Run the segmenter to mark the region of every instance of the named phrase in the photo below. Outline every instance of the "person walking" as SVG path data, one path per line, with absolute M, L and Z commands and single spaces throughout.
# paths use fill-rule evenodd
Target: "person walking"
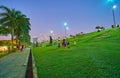
M 24 49 L 24 45 L 21 45 L 21 51 L 25 50 Z

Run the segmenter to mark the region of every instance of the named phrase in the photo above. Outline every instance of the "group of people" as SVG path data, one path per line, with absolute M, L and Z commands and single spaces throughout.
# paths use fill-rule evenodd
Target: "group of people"
M 60 40 L 59 38 L 58 41 L 58 48 L 60 48 L 61 47 L 61 43 L 62 43 L 62 46 L 63 48 L 67 47 L 70 48 L 70 44 L 68 40 L 67 39 L 63 39 L 62 42 Z

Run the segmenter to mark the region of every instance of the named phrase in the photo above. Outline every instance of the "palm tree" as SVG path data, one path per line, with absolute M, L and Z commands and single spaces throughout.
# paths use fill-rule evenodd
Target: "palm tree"
M 11 39 L 13 43 L 14 37 L 14 29 L 16 26 L 16 19 L 17 15 L 21 14 L 21 12 L 19 11 L 14 10 L 16 9 L 10 9 L 4 6 L 0 6 L 0 8 L 4 10 L 4 12 L 0 13 L 0 14 L 1 19 L 0 20 L 3 26 L 6 26 L 4 27 L 9 29 L 9 33 L 11 34 Z
M 30 44 L 30 35 L 28 34 L 24 34 L 19 36 L 20 44 L 25 45 Z
M 9 33 L 9 29 L 1 25 L 0 28 L 0 35 L 4 35 L 7 36 Z
M 29 33 L 30 29 L 31 31 L 30 26 L 29 18 L 25 18 L 27 17 L 24 15 L 19 15 L 17 19 L 17 27 L 15 29 L 16 43 L 18 43 L 17 46 L 19 47 L 20 46 L 20 42 L 21 42 L 19 38 L 19 37 L 23 37 L 24 40 L 25 35 L 29 35 Z
M 15 38 L 17 43 L 19 41 L 19 37 L 22 35 L 29 35 L 30 27 L 30 22 L 29 21 L 30 19 L 26 17 L 27 16 L 23 14 L 19 11 L 14 10 L 16 9 L 10 9 L 4 6 L 0 6 L 0 8 L 4 10 L 4 12 L 0 13 L 0 19 L 2 26 L 1 30 L 2 29 L 6 28 L 4 29 L 7 30 L 7 35 L 8 33 L 11 34 L 11 39 L 13 44 L 13 41 Z

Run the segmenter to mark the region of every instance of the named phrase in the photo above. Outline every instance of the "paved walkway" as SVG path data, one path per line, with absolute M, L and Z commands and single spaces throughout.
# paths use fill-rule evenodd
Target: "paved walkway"
M 25 78 L 25 75 L 27 66 L 28 58 L 30 50 L 31 49 L 27 48 L 22 52 L 19 52 L 13 53 L 2 58 L 0 58 L 0 78 Z

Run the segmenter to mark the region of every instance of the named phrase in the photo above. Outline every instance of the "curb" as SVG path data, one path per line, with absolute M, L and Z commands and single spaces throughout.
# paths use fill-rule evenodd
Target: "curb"
M 38 78 L 36 65 L 35 62 L 33 54 L 32 53 L 32 58 L 33 56 L 32 60 L 33 72 L 33 78 Z
M 27 66 L 29 58 L 29 56 L 30 52 L 29 52 L 23 65 L 23 66 Z

